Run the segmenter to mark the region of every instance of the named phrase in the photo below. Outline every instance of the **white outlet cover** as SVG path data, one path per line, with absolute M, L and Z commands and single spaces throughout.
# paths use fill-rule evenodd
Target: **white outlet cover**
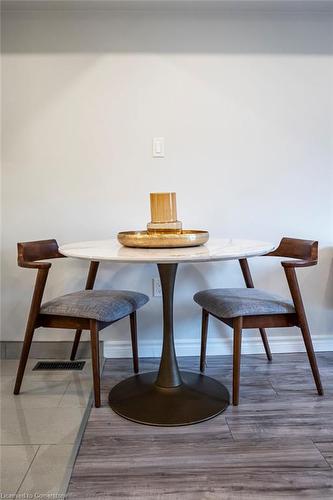
M 160 297 L 162 296 L 162 292 L 161 283 L 159 278 L 154 278 L 152 279 L 153 291 L 153 296 L 156 297 Z

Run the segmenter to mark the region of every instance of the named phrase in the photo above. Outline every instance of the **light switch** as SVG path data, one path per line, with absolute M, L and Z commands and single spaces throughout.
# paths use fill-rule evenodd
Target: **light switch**
M 154 137 L 153 140 L 153 157 L 156 158 L 164 157 L 164 137 Z

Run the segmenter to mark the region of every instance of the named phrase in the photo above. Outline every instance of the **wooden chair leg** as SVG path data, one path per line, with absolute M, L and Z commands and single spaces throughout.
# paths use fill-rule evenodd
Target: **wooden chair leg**
M 209 313 L 204 309 L 202 309 L 202 322 L 201 341 L 201 345 L 200 366 L 200 371 L 203 372 L 205 371 L 206 361 L 206 357 L 207 337 L 208 333 Z
M 267 336 L 266 331 L 264 328 L 260 328 L 259 330 L 264 347 L 267 358 L 270 361 L 272 361 L 272 356 L 268 340 Z
M 233 386 L 232 401 L 234 406 L 237 406 L 239 402 L 239 397 L 240 375 L 241 353 L 242 329 L 242 325 L 243 321 L 242 317 L 234 318 L 233 325 L 234 330 L 233 349 Z
M 28 324 L 25 335 L 19 364 L 15 383 L 14 392 L 15 395 L 19 394 L 28 358 L 33 337 L 35 329 L 34 326 L 35 325 L 31 326 Z
M 95 406 L 96 408 L 100 407 L 101 403 L 100 398 L 100 367 L 99 344 L 99 335 L 98 324 L 96 320 L 91 320 L 90 323 L 91 345 L 92 362 L 93 376 L 94 392 Z
M 320 375 L 317 364 L 307 320 L 305 311 L 294 267 L 287 266 L 287 261 L 284 267 L 288 283 L 294 304 L 298 318 L 299 326 L 301 330 L 309 361 L 317 389 L 319 395 L 323 395 L 323 390 L 321 382 Z
M 75 360 L 76 355 L 80 340 L 82 332 L 82 330 L 78 329 L 76 331 L 74 340 L 70 357 L 70 360 L 73 361 Z
M 324 393 L 321 381 L 320 375 L 312 342 L 310 331 L 307 322 L 306 322 L 300 326 L 303 338 L 307 353 L 311 368 L 312 372 L 315 382 L 318 394 L 323 395 Z
M 254 288 L 254 285 L 251 274 L 247 259 L 240 259 L 239 261 L 242 272 L 244 279 L 247 288 Z M 264 328 L 259 329 L 262 340 L 266 354 L 268 360 L 271 361 L 272 357 L 267 337 L 266 332 Z
M 139 362 L 138 355 L 137 334 L 137 326 L 136 313 L 134 310 L 134 312 L 130 314 L 130 322 L 131 338 L 132 346 L 133 366 L 134 372 L 137 373 L 139 372 Z

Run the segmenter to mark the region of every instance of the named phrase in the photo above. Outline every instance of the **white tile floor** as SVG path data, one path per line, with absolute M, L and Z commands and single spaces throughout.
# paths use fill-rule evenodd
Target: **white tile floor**
M 31 371 L 38 360 L 29 360 L 20 395 L 12 395 L 18 360 L 0 360 L 0 400 L 1 410 L 0 433 L 0 452 L 1 456 L 0 477 L 0 494 L 5 495 L 30 495 L 65 494 L 72 468 L 92 402 L 92 386 L 91 363 L 87 360 L 83 371 Z

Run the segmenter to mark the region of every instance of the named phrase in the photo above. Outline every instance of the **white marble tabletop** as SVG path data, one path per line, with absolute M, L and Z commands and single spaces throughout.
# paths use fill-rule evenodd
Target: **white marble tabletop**
M 244 257 L 250 257 L 263 255 L 273 250 L 275 247 L 272 243 L 259 241 L 227 238 L 211 238 L 205 245 L 196 247 L 183 248 L 153 249 L 131 248 L 122 246 L 116 239 L 112 239 L 96 241 L 87 241 L 62 245 L 59 250 L 64 256 L 99 261 L 105 260 L 108 261 L 128 263 L 169 263 L 192 262 L 202 262 L 226 260 L 238 259 Z

